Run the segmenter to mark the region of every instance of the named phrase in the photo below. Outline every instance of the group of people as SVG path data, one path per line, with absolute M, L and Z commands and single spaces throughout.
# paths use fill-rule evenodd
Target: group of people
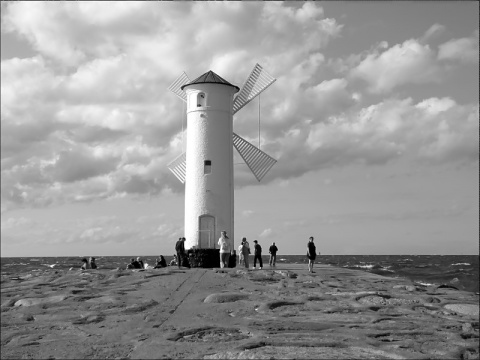
M 97 269 L 97 264 L 96 266 L 95 258 L 94 257 L 90 257 L 88 260 L 85 258 L 82 259 L 82 263 L 81 270 L 93 269 Z
M 246 238 L 244 236 L 238 249 L 239 253 L 239 264 L 244 264 L 245 268 L 249 269 L 249 256 L 251 252 L 249 244 Z M 307 244 L 308 269 L 310 273 L 314 273 L 313 268 L 316 257 L 316 247 L 314 243 L 314 238 L 315 237 L 311 236 Z M 253 266 L 256 270 L 256 264 L 258 260 L 260 270 L 263 266 L 262 255 L 262 249 L 260 245 L 257 240 L 254 240 L 254 262 Z M 276 267 L 276 259 L 278 248 L 274 241 L 269 248 L 269 263 L 270 267 Z
M 131 258 L 131 260 L 129 264 L 128 263 L 126 269 L 144 269 L 146 268 L 144 263 L 139 256 L 137 259 L 133 258 Z M 155 266 L 152 268 L 156 269 L 160 268 L 167 267 L 167 264 L 165 259 L 163 255 L 160 255 L 158 259 L 156 259 Z
M 218 241 L 218 243 L 220 250 L 220 268 L 228 267 L 229 262 L 229 258 L 232 252 L 230 248 L 230 242 L 226 231 L 221 231 L 221 235 Z M 239 265 L 244 265 L 248 270 L 249 266 L 249 256 L 251 253 L 250 246 L 246 238 L 244 236 L 238 248 L 239 258 Z M 307 248 L 308 268 L 309 272 L 313 273 L 313 267 L 316 257 L 316 249 L 313 236 L 311 236 L 307 244 Z M 259 265 L 259 269 L 263 269 L 262 248 L 258 241 L 254 239 L 254 259 L 253 268 L 257 269 L 257 260 Z M 275 267 L 278 248 L 274 241 L 269 248 L 269 267 Z M 185 238 L 182 238 L 183 253 L 184 251 L 184 244 Z
M 144 263 L 143 262 L 140 257 L 137 257 L 137 259 L 133 258 L 131 258 L 131 260 L 129 264 L 128 263 L 126 269 L 144 269 L 145 267 Z
M 248 270 L 249 266 L 249 256 L 251 252 L 249 244 L 245 236 L 242 240 L 240 245 L 238 249 L 239 255 L 239 264 L 241 265 L 243 264 Z M 262 248 L 258 241 L 254 239 L 254 269 L 256 269 L 256 265 L 258 260 L 259 268 L 262 269 L 263 267 L 262 252 Z M 276 267 L 276 257 L 278 249 L 274 241 L 269 248 L 269 255 L 270 253 L 269 262 L 269 267 Z
M 218 242 L 220 257 L 220 267 L 223 268 L 228 267 L 232 251 L 229 238 L 226 231 L 221 231 L 221 235 Z M 188 260 L 185 249 L 185 237 L 180 237 L 175 246 L 176 254 L 170 264 L 171 266 L 176 265 L 180 268 L 182 266 L 189 267 Z M 249 244 L 246 238 L 244 237 L 238 249 L 239 253 L 239 265 L 244 264 L 246 268 L 249 268 L 249 256 L 251 252 Z M 254 241 L 254 268 L 256 269 L 257 260 L 258 261 L 260 270 L 263 268 L 262 253 L 262 248 L 256 239 Z M 278 249 L 275 244 L 275 241 L 269 248 L 270 258 L 269 262 L 270 266 L 276 266 L 276 256 Z
M 168 266 L 190 267 L 185 249 L 185 237 L 180 237 L 175 246 L 176 253 Z M 230 242 L 226 231 L 222 231 L 218 243 L 220 250 L 220 268 L 228 267 L 231 254 Z M 244 265 L 248 270 L 249 266 L 249 255 L 251 254 L 250 245 L 244 236 L 238 249 L 239 255 L 239 265 Z M 308 271 L 314 274 L 313 267 L 316 257 L 316 247 L 314 243 L 314 237 L 311 236 L 307 244 Z M 262 248 L 258 241 L 254 239 L 254 257 L 253 268 L 257 269 L 257 260 L 259 265 L 259 269 L 263 269 L 262 252 Z M 276 258 L 278 249 L 274 241 L 269 248 L 269 267 L 276 267 Z M 145 269 L 145 265 L 139 256 L 137 259 L 132 258 L 126 269 Z M 83 257 L 81 269 L 84 270 L 97 268 L 94 257 L 90 257 L 89 260 Z M 160 255 L 155 264 L 154 269 L 168 267 L 164 256 Z

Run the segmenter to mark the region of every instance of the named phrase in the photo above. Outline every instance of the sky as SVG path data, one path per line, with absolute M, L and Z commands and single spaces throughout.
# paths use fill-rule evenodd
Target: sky
M 251 243 L 257 238 L 265 251 L 274 240 L 281 254 L 305 254 L 308 237 L 314 236 L 317 248 L 323 255 L 398 254 L 479 254 L 479 15 L 477 2 L 98 2 L 18 2 L 1 2 L 1 256 L 146 256 L 171 255 L 184 227 L 184 187 L 166 166 L 185 150 L 184 103 L 166 89 L 184 70 L 191 80 L 211 70 L 239 88 L 257 62 L 277 81 L 234 116 L 234 131 L 279 161 L 259 183 L 236 154 L 235 159 L 235 245 L 245 236 Z

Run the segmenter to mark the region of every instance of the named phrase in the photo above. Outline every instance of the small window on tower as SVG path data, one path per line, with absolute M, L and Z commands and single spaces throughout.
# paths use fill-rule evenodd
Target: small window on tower
M 205 93 L 202 92 L 197 94 L 197 107 L 204 107 L 206 105 L 205 98 Z
M 205 160 L 204 163 L 204 174 L 210 174 L 211 172 L 211 161 L 209 160 Z

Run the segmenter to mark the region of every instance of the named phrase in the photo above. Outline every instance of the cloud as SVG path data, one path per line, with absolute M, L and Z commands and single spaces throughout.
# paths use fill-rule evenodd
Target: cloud
M 430 115 L 436 115 L 452 108 L 457 105 L 453 99 L 449 98 L 441 98 L 443 99 L 435 98 L 429 98 L 418 103 L 416 106 L 418 109 L 422 109 L 426 113 Z
M 3 231 L 9 229 L 17 228 L 19 227 L 23 228 L 28 227 L 32 227 L 35 223 L 36 222 L 31 219 L 23 217 L 16 218 L 12 217 L 10 217 L 6 219 L 2 218 L 1 225 L 2 232 Z
M 94 57 L 115 55 L 123 51 L 122 46 L 129 47 L 138 35 L 145 34 L 152 34 L 161 29 L 163 24 L 157 17 L 160 10 L 155 4 L 137 2 L 119 2 L 108 4 L 96 4 L 80 2 L 65 3 L 61 6 L 54 4 L 36 2 L 31 4 L 13 4 L 8 7 L 8 14 L 5 18 L 5 27 L 11 31 L 15 31 L 27 39 L 38 52 L 68 66 L 75 66 Z M 120 42 L 110 41 L 115 33 Z
M 276 233 L 270 228 L 266 228 L 268 229 L 264 229 L 259 236 L 259 238 L 262 238 L 267 239 L 272 237 Z
M 383 40 L 364 52 L 341 59 L 329 58 L 324 49 L 342 33 L 343 25 L 325 16 L 323 8 L 314 2 L 291 5 L 283 2 L 166 2 L 90 3 L 86 2 L 8 3 L 2 12 L 2 29 L 23 36 L 38 53 L 32 58 L 2 60 L 2 139 L 2 212 L 14 207 L 38 207 L 71 202 L 81 202 L 129 196 L 147 196 L 167 191 L 183 191 L 183 187 L 165 166 L 183 152 L 182 135 L 183 103 L 166 89 L 184 69 L 192 79 L 210 69 L 240 87 L 257 61 L 278 80 L 261 97 L 261 149 L 279 160 L 264 181 L 283 180 L 326 166 L 339 166 L 357 161 L 379 165 L 402 156 L 419 157 L 442 162 L 476 158 L 472 153 L 477 142 L 470 136 L 476 125 L 471 119 L 479 112 L 469 105 L 461 105 L 448 98 L 427 98 L 415 105 L 411 99 L 384 99 L 368 104 L 369 96 L 358 82 L 367 82 L 369 92 L 380 95 L 391 92 L 402 85 L 436 81 L 440 69 L 436 55 L 429 46 L 417 40 L 409 40 L 391 47 Z M 257 145 L 258 106 L 252 102 L 235 115 L 234 132 Z M 235 166 L 235 186 L 240 187 L 257 182 L 246 166 Z M 450 42 L 439 47 L 442 61 L 453 59 L 451 50 L 461 43 Z M 429 38 L 442 31 L 442 26 L 435 24 L 423 36 Z M 107 231 L 105 226 L 92 226 L 91 239 Z
M 478 30 L 475 31 L 471 37 L 451 40 L 439 46 L 438 54 L 427 43 L 445 32 L 445 26 L 438 24 L 433 24 L 420 39 L 410 39 L 390 47 L 385 40 L 373 45 L 370 49 L 357 54 L 352 54 L 344 58 L 329 59 L 326 63 L 336 74 L 348 74 L 348 80 L 355 84 L 359 80 L 366 82 L 368 92 L 379 95 L 387 94 L 402 86 L 410 84 L 439 83 L 452 71 L 452 67 L 445 64 L 445 60 L 456 60 L 463 63 L 478 63 Z
M 435 63 L 435 55 L 428 45 L 423 45 L 416 40 L 411 39 L 399 44 L 393 46 L 382 52 L 376 51 L 370 54 L 358 64 L 355 68 L 351 69 L 350 75 L 353 79 L 358 78 L 367 82 L 369 91 L 373 93 L 388 93 L 398 86 L 410 83 L 415 83 L 436 82 L 438 78 L 439 68 Z
M 181 190 L 180 186 L 165 165 L 181 153 L 181 103 L 166 90 L 177 74 L 189 66 L 188 72 L 192 77 L 212 66 L 233 82 L 242 82 L 252 68 L 251 53 L 270 71 L 281 74 L 307 56 L 313 71 L 322 59 L 321 54 L 313 55 L 339 33 L 342 27 L 333 19 L 324 18 L 322 8 L 310 2 L 294 8 L 281 3 L 171 3 L 112 3 L 107 5 L 99 3 L 40 3 L 29 6 L 23 3 L 9 3 L 2 15 L 3 31 L 13 32 L 25 38 L 39 54 L 29 59 L 9 59 L 2 62 L 2 195 L 8 205 L 40 206 L 67 201 L 83 201 L 134 194 L 151 194 L 167 189 Z M 327 95 L 326 83 L 312 90 L 312 95 Z M 300 34 L 307 37 L 304 42 L 294 41 Z M 339 92 L 345 84 L 331 84 Z M 191 64 L 190 58 L 204 59 Z M 289 47 L 288 57 L 283 50 Z M 256 37 L 263 41 L 251 41 Z
M 115 163 L 117 159 L 109 157 L 98 157 L 85 151 L 79 150 L 81 151 L 64 151 L 60 152 L 54 164 L 45 167 L 45 171 L 52 174 L 53 181 L 61 182 L 63 183 L 86 179 L 108 173 L 115 169 Z
M 441 60 L 458 60 L 464 63 L 479 63 L 479 32 L 477 29 L 472 36 L 464 38 L 450 40 L 444 43 L 439 46 L 438 59 Z
M 474 105 L 460 105 L 450 98 L 429 98 L 415 104 L 411 98 L 401 100 L 397 99 L 389 99 L 357 110 L 352 109 L 346 113 L 328 117 L 327 121 L 314 124 L 301 123 L 284 134 L 273 148 L 273 152 L 277 154 L 278 162 L 272 170 L 273 174 L 267 179 L 296 177 L 307 172 L 324 168 L 343 166 L 360 162 L 369 165 L 380 165 L 404 159 L 412 163 L 425 164 L 456 162 L 474 162 L 478 160 L 478 107 Z
M 253 213 L 254 215 L 254 211 L 250 210 L 245 210 L 243 211 L 242 212 L 242 216 L 246 218 L 250 217 Z
M 143 216 L 140 227 L 136 218 L 123 218 L 115 216 L 106 216 L 101 216 L 56 220 L 35 221 L 25 217 L 2 217 L 2 246 L 20 243 L 25 239 L 38 245 L 59 244 L 87 244 L 93 248 L 97 248 L 103 244 L 119 244 L 134 241 L 138 243 L 143 242 L 146 246 L 159 239 L 175 239 L 181 232 L 177 225 L 171 224 L 159 225 L 161 219 L 157 216 Z
M 421 160 L 425 157 L 434 158 L 439 161 L 450 161 L 460 153 L 473 160 L 477 157 L 475 149 L 477 143 L 471 133 L 476 131 L 478 124 L 473 120 L 479 111 L 473 107 L 466 107 L 458 106 L 451 98 L 431 98 L 414 105 L 410 99 L 386 101 L 363 109 L 352 117 L 348 116 L 333 118 L 330 124 L 319 124 L 313 127 L 307 140 L 307 145 L 313 153 L 321 152 L 323 160 L 327 162 L 347 161 L 352 162 L 360 160 L 373 164 L 380 163 L 385 163 L 401 156 L 409 157 L 410 161 Z M 424 149 L 431 149 L 430 153 Z
M 78 241 L 86 243 L 112 243 L 116 244 L 123 243 L 129 240 L 138 236 L 138 229 L 126 229 L 121 226 L 113 226 L 105 228 L 103 227 L 98 227 L 90 228 L 83 230 L 79 235 L 75 237 L 75 241 Z M 68 240 L 72 241 L 72 237 Z
M 425 43 L 432 40 L 436 38 L 445 32 L 446 28 L 445 26 L 441 25 L 442 24 L 435 23 L 428 29 L 422 37 L 421 36 L 420 42 Z

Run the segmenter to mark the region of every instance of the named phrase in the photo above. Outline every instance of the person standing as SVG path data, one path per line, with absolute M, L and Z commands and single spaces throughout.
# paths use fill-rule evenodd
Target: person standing
M 307 244 L 307 256 L 309 261 L 308 266 L 309 272 L 314 274 L 313 267 L 316 257 L 316 248 L 314 242 L 314 237 L 310 237 L 309 240 L 309 242 Z
M 243 239 L 242 241 L 238 248 L 239 264 L 240 265 L 242 265 L 244 261 L 243 248 L 243 244 L 244 246 Z
M 95 259 L 94 257 L 90 257 L 89 260 L 89 264 L 91 269 L 97 269 L 97 265 L 96 264 Z
M 230 243 L 226 231 L 221 231 L 221 236 L 219 239 L 218 244 L 220 248 L 220 266 L 221 268 L 228 267 L 230 254 L 231 249 L 230 248 Z
M 278 249 L 275 244 L 275 242 L 273 242 L 271 246 L 269 248 L 270 257 L 269 262 L 270 267 L 274 266 L 275 268 L 276 264 L 276 254 L 278 250 Z
M 184 237 L 180 237 L 175 246 L 175 248 L 177 255 L 177 263 L 179 270 L 184 261 L 185 249 L 184 243 L 185 239 Z
M 262 249 L 257 240 L 254 240 L 254 267 L 256 270 L 256 265 L 257 259 L 259 262 L 259 268 L 262 269 L 263 265 L 262 257 L 261 252 L 262 254 Z
M 248 269 L 249 267 L 249 263 L 250 247 L 248 242 L 246 238 L 244 237 L 242 240 L 242 250 L 244 262 L 245 268 Z

